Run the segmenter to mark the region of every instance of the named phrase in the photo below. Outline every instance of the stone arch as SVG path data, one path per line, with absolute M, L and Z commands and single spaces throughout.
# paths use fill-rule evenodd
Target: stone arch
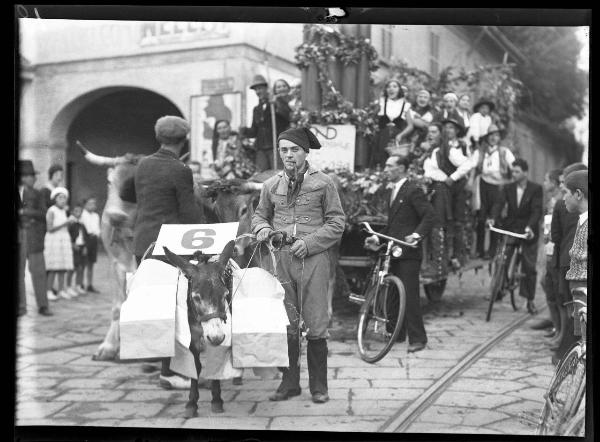
M 114 86 L 97 89 L 84 94 L 71 101 L 60 110 L 51 124 L 49 136 L 49 144 L 54 151 L 61 154 L 63 162 L 66 167 L 65 179 L 72 196 L 71 200 L 72 204 L 81 201 L 90 196 L 96 196 L 101 211 L 106 200 L 106 169 L 86 163 L 80 150 L 76 147 L 75 140 L 79 140 L 89 149 L 98 155 L 117 156 L 129 153 L 153 154 L 159 147 L 154 137 L 154 123 L 160 116 L 167 115 L 183 116 L 181 110 L 170 100 L 162 95 L 147 89 L 128 86 Z

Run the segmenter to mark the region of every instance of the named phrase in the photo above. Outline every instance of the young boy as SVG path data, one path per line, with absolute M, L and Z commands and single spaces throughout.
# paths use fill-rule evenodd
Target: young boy
M 100 220 L 99 216 L 96 212 L 96 200 L 94 197 L 90 197 L 85 201 L 83 211 L 81 217 L 81 222 L 84 226 L 87 232 L 87 239 L 86 243 L 87 259 L 86 267 L 87 271 L 87 291 L 94 293 L 98 293 L 98 290 L 95 289 L 93 285 L 93 270 L 97 257 L 98 239 L 100 235 Z
M 82 210 L 82 205 L 78 204 L 73 207 L 72 214 L 78 221 L 69 226 L 69 235 L 70 233 L 73 252 L 73 265 L 74 269 L 68 277 L 67 283 L 71 285 L 67 293 L 78 295 L 86 293 L 83 280 L 87 254 L 86 247 L 87 232 L 84 226 L 81 222 Z M 73 273 L 75 277 L 73 281 L 71 280 Z
M 570 266 L 565 278 L 569 281 L 569 290 L 580 287 L 587 287 L 587 265 L 588 249 L 587 245 L 588 237 L 588 170 L 573 172 L 565 177 L 564 188 L 565 186 L 564 196 L 565 206 L 570 213 L 579 213 L 579 218 L 572 247 L 569 252 L 570 258 Z M 581 335 L 578 315 L 574 316 L 575 326 L 574 332 L 577 337 Z M 577 311 L 579 306 L 573 310 Z

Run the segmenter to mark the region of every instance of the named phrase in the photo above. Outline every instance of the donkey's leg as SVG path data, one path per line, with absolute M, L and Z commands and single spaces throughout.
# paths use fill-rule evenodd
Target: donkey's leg
M 211 405 L 211 409 L 213 413 L 223 413 L 224 411 L 223 405 L 223 401 L 221 397 L 221 387 L 220 380 L 211 380 L 211 390 L 212 396 Z
M 185 412 L 184 417 L 187 418 L 198 417 L 198 401 L 199 397 L 198 384 L 198 380 L 192 378 L 190 388 L 189 399 L 185 407 Z M 195 365 L 197 373 L 197 376 L 199 376 L 201 370 L 201 366 L 199 358 L 199 351 L 195 348 L 194 344 L 194 340 L 192 336 L 192 342 L 190 345 L 190 349 L 193 355 Z

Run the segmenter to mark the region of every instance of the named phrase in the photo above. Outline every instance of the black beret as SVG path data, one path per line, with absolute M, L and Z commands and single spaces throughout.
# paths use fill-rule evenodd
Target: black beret
M 310 149 L 319 149 L 322 147 L 315 135 L 307 128 L 301 127 L 299 128 L 287 129 L 278 136 L 278 142 L 283 139 L 285 139 L 293 142 L 304 149 L 307 153 Z

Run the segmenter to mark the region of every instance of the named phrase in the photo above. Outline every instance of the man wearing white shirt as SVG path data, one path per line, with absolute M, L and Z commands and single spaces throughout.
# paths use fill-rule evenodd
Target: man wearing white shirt
M 474 166 L 469 158 L 466 144 L 460 138 L 466 132 L 460 120 L 450 118 L 442 122 L 444 127 L 444 140 L 436 155 L 437 167 L 448 177 L 443 181 L 449 189 L 450 203 L 450 212 L 445 224 L 448 232 L 453 234 L 453 247 L 449 254 L 453 259 L 454 265 L 459 266 L 464 264 L 466 260 L 466 254 L 464 225 L 466 218 L 466 176 Z
M 94 293 L 98 293 L 98 290 L 95 289 L 93 285 L 93 273 L 94 265 L 97 259 L 98 239 L 100 235 L 100 219 L 98 213 L 96 213 L 96 198 L 90 197 L 85 201 L 84 208 L 81 217 L 81 222 L 84 226 L 88 234 L 86 243 L 87 255 L 86 259 L 87 291 Z
M 484 136 L 488 133 L 488 130 L 492 123 L 492 120 L 490 114 L 494 109 L 494 103 L 487 100 L 481 100 L 474 107 L 474 112 L 470 119 L 469 128 L 466 138 L 476 145 L 479 142 L 480 138 Z
M 503 186 L 511 182 L 510 167 L 515 160 L 515 156 L 508 148 L 499 145 L 501 137 L 500 130 L 496 125 L 492 124 L 489 128 L 487 133 L 482 139 L 484 147 L 474 152 L 471 158 L 471 162 L 477 169 L 480 173 L 479 186 L 479 193 L 480 205 L 477 229 L 477 251 L 479 256 L 488 259 L 495 251 L 497 240 L 497 235 L 493 233 L 490 234 L 490 244 L 488 252 L 484 250 L 485 223 L 487 219 L 491 218 L 494 202 L 498 200 Z

